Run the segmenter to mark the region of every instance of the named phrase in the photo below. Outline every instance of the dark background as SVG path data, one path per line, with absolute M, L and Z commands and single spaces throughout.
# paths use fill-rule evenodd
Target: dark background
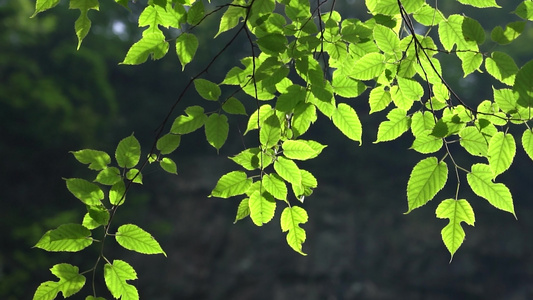
M 178 176 L 167 175 L 156 166 L 149 166 L 144 173 L 144 185 L 131 191 L 114 224 L 134 223 L 150 232 L 158 239 L 168 256 L 147 256 L 125 251 L 110 242 L 106 257 L 128 261 L 138 271 L 139 279 L 134 282 L 144 299 L 533 299 L 533 229 L 531 191 L 533 164 L 520 148 L 510 171 L 499 177 L 513 192 L 518 221 L 511 215 L 493 208 L 484 200 L 472 195 L 464 180 L 459 197 L 470 200 L 476 214 L 476 227 L 464 226 L 467 238 L 451 263 L 439 232 L 448 222 L 435 218 L 435 210 L 440 200 L 454 197 L 455 185 L 451 165 L 448 185 L 433 201 L 407 215 L 406 185 L 411 169 L 424 156 L 408 149 L 413 139 L 409 133 L 393 143 L 374 144 L 378 123 L 385 119 L 385 112 L 369 116 L 366 94 L 356 99 L 339 99 L 356 107 L 364 127 L 363 146 L 349 141 L 321 114 L 314 128 L 304 136 L 329 145 L 317 159 L 299 164 L 319 178 L 319 186 L 303 205 L 311 217 L 304 227 L 308 237 L 304 245 L 305 258 L 288 248 L 279 224 L 279 210 L 273 221 L 259 229 L 248 219 L 232 225 L 239 199 L 207 198 L 219 177 L 237 166 L 225 158 L 244 149 L 241 133 L 246 127 L 246 117 L 231 118 L 229 141 L 218 154 L 207 143 L 201 130 L 183 137 L 181 146 L 172 157 L 178 164 Z M 131 6 L 133 14 L 110 1 L 101 1 L 101 12 L 90 11 L 93 27 L 79 51 L 72 24 L 80 12 L 67 9 L 67 2 L 30 20 L 35 2 L 27 0 L 0 0 L 0 77 L 1 167 L 0 228 L 2 235 L 0 254 L 0 299 L 30 299 L 40 282 L 57 279 L 47 270 L 56 263 L 67 262 L 88 270 L 99 255 L 95 246 L 75 254 L 51 253 L 31 248 L 45 231 L 68 222 L 80 222 L 86 208 L 66 190 L 63 178 L 93 176 L 67 152 L 84 148 L 100 149 L 112 154 L 119 140 L 134 132 L 146 152 L 153 142 L 155 130 L 191 76 L 198 73 L 232 34 L 224 34 L 213 41 L 209 39 L 216 33 L 218 17 L 208 19 L 204 26 L 213 29 L 195 32 L 201 40 L 195 63 L 182 72 L 172 48 L 164 59 L 139 66 L 119 65 L 129 46 L 140 37 L 135 18 L 141 4 Z M 492 96 L 487 74 L 476 74 L 463 79 L 459 61 L 440 54 L 447 79 L 462 97 L 474 105 Z M 486 29 L 517 20 L 516 16 L 509 14 L 520 1 L 506 1 L 501 9 L 480 10 L 442 1 L 439 6 L 447 13 L 464 13 L 479 20 Z M 488 40 L 483 51 L 508 51 L 521 66 L 531 58 L 533 33 L 530 24 L 516 42 L 507 47 L 495 46 Z M 248 54 L 246 41 L 240 39 L 219 61 L 209 73 L 210 80 L 220 82 L 235 60 Z M 337 9 L 345 17 L 367 18 L 363 1 L 337 1 Z M 453 148 L 462 166 L 469 166 L 475 161 L 459 148 Z M 194 93 L 189 93 L 177 111 L 201 101 Z M 91 292 L 88 284 L 74 299 L 83 299 Z M 108 299 L 102 280 L 98 279 L 98 290 Z M 112 29 L 121 24 L 125 26 L 121 35 Z M 244 140 L 247 146 L 254 144 L 253 136 Z

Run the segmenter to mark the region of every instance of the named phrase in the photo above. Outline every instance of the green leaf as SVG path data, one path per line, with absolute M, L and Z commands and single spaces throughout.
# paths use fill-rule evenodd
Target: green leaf
M 199 23 L 203 18 L 205 14 L 205 8 L 203 2 L 204 1 L 195 1 L 191 7 L 189 9 L 187 13 L 187 23 L 191 25 L 195 25 Z
M 86 278 L 82 275 L 79 274 L 79 268 L 70 264 L 62 263 L 53 266 L 50 270 L 52 274 L 59 278 L 58 282 L 51 281 L 47 281 L 40 284 L 33 297 L 33 300 L 54 300 L 60 291 L 63 295 L 63 299 L 69 297 L 79 292 L 85 284 Z
M 282 144 L 283 149 L 283 153 L 287 158 L 301 160 L 305 160 L 317 157 L 326 146 L 314 141 L 298 140 L 287 140 Z
M 488 149 L 488 158 L 489 164 L 494 175 L 493 178 L 495 178 L 500 174 L 507 170 L 510 166 L 516 153 L 516 148 L 515 141 L 512 135 L 507 133 L 502 132 L 498 132 L 490 139 Z
M 436 217 L 443 219 L 449 219 L 449 223 L 442 229 L 441 233 L 442 239 L 444 243 L 451 255 L 450 262 L 457 250 L 461 245 L 465 238 L 465 233 L 461 225 L 461 221 L 469 225 L 474 226 L 475 220 L 474 212 L 468 201 L 464 199 L 457 200 L 451 199 L 446 199 L 440 203 L 436 210 Z
M 334 93 L 342 97 L 347 98 L 354 98 L 362 94 L 366 89 L 366 85 L 362 82 L 349 77 L 343 75 L 338 72 L 334 72 L 333 75 L 332 85 Z
M 530 61 L 524 65 L 518 72 L 515 78 L 515 82 L 513 87 L 513 91 L 517 92 L 519 96 L 517 103 L 522 107 L 529 108 L 533 107 L 533 61 Z M 531 114 L 526 117 L 531 118 Z
M 284 52 L 287 48 L 288 42 L 287 38 L 283 35 L 279 33 L 272 33 L 259 37 L 256 42 L 259 47 L 264 53 L 272 55 L 276 55 Z
M 98 174 L 95 180 L 97 182 L 106 185 L 112 185 L 116 183 L 122 179 L 121 174 L 119 169 L 115 167 L 108 167 L 108 168 L 101 170 Z
M 77 178 L 73 178 L 69 179 L 66 179 L 67 188 L 73 195 L 84 203 L 88 205 L 97 205 L 101 204 L 101 200 L 104 198 L 104 194 L 102 190 L 97 185 L 90 182 L 86 180 Z
M 110 156 L 105 152 L 96 150 L 88 149 L 84 149 L 77 151 L 71 151 L 71 152 L 79 162 L 85 164 L 89 164 L 88 168 L 92 170 L 101 170 L 105 168 L 111 161 Z
M 222 198 L 227 198 L 238 195 L 243 194 L 249 189 L 252 184 L 252 179 L 247 177 L 246 173 L 242 171 L 232 171 L 222 176 L 217 183 L 210 195 L 211 196 Z
M 275 212 L 276 204 L 274 198 L 269 193 L 259 190 L 255 190 L 251 195 L 249 199 L 250 218 L 251 218 L 255 225 L 260 226 L 269 222 L 273 217 Z
M 469 5 L 480 8 L 493 7 L 500 8 L 500 7 L 496 2 L 495 0 L 459 0 L 457 1 L 463 4 Z
M 88 296 L 84 299 L 87 300 L 106 300 L 105 298 L 101 297 Z
M 165 56 L 169 49 L 169 45 L 164 36 L 162 32 L 158 31 L 144 33 L 142 38 L 139 41 L 132 45 L 121 64 L 136 65 L 143 63 L 151 56 L 153 60 L 159 59 Z
M 104 277 L 106 285 L 115 299 L 121 298 L 123 300 L 139 300 L 138 290 L 133 286 L 126 282 L 129 280 L 133 280 L 137 279 L 137 275 L 133 267 L 126 262 L 121 260 L 114 260 L 112 264 L 107 263 L 104 267 Z
M 492 205 L 497 208 L 511 213 L 516 216 L 514 212 L 514 208 L 512 196 L 508 188 L 503 183 L 495 183 L 491 180 L 495 177 L 489 165 L 483 164 L 474 164 L 472 167 L 471 172 L 467 174 L 467 180 L 473 192 L 477 195 L 487 200 Z
M 75 28 L 76 34 L 78 38 L 78 44 L 77 49 L 79 49 L 83 40 L 90 30 L 91 25 L 91 21 L 87 16 L 87 14 L 90 9 L 99 10 L 99 4 L 98 0 L 71 0 L 69 4 L 70 9 L 80 9 L 80 14 L 79 18 L 75 21 Z
M 436 157 L 429 157 L 422 160 L 413 168 L 407 186 L 408 208 L 407 214 L 408 213 L 415 209 L 424 205 L 434 197 L 444 186 L 447 180 L 448 170 L 446 163 L 443 161 L 439 162 Z
M 435 125 L 435 121 L 434 117 L 432 113 L 428 111 L 423 111 L 425 112 L 418 111 L 412 115 L 411 122 L 411 130 L 413 134 L 415 137 L 421 135 L 422 135 L 428 130 L 432 130 Z
M 393 55 L 401 53 L 400 44 L 400 40 L 397 34 L 391 29 L 382 25 L 376 24 L 373 30 L 373 36 L 375 41 L 377 45 L 384 53 Z
M 88 214 L 90 218 L 96 222 L 101 225 L 106 225 L 109 221 L 110 217 L 110 213 L 109 212 L 103 205 L 98 205 L 100 206 L 88 206 Z
M 385 121 L 380 124 L 378 129 L 377 138 L 375 143 L 394 140 L 401 136 L 405 132 L 409 129 L 410 125 L 410 118 L 406 115 L 406 111 L 400 108 L 395 108 L 388 113 L 387 117 L 389 121 Z
M 216 84 L 208 80 L 200 78 L 194 80 L 194 85 L 197 91 L 201 97 L 207 100 L 215 101 L 219 98 L 221 94 L 221 90 L 219 86 Z
M 121 140 L 116 148 L 115 157 L 119 166 L 123 168 L 132 168 L 137 165 L 140 159 L 141 151 L 141 147 L 139 141 L 132 135 L 128 137 Z
M 425 131 L 415 136 L 415 140 L 410 148 L 420 153 L 426 154 L 433 153 L 441 149 L 443 145 L 443 140 L 432 135 L 432 130 L 425 130 Z
M 54 7 L 58 4 L 59 4 L 60 0 L 37 0 L 35 6 L 35 11 L 31 17 L 31 18 L 35 17 L 38 13 L 42 12 Z
M 199 44 L 197 37 L 193 34 L 184 32 L 176 40 L 176 52 L 180 62 L 182 66 L 182 70 L 184 70 L 185 66 L 193 60 Z
M 344 103 L 340 103 L 333 113 L 332 118 L 334 125 L 346 136 L 352 140 L 357 141 L 361 144 L 362 142 L 362 126 L 360 121 L 354 109 L 350 106 Z
M 282 178 L 288 182 L 294 185 L 300 185 L 302 180 L 300 170 L 294 161 L 291 160 L 282 156 L 278 156 L 274 164 L 274 168 L 277 174 Z
M 161 159 L 160 164 L 161 168 L 167 172 L 171 174 L 176 174 L 177 176 L 177 166 L 175 162 L 171 159 L 167 157 L 165 157 Z
M 237 211 L 237 213 L 233 224 L 237 223 L 238 221 L 243 219 L 250 215 L 249 200 L 249 198 L 244 198 L 239 204 Z
M 156 148 L 162 153 L 160 154 L 166 155 L 171 153 L 175 151 L 180 144 L 181 138 L 181 136 L 177 134 L 169 133 L 168 133 L 159 138 L 156 144 Z
M 34 247 L 42 249 L 51 252 L 79 252 L 92 244 L 91 233 L 87 228 L 79 224 L 63 224 L 56 229 L 47 231 L 41 238 Z
M 173 123 L 170 132 L 176 134 L 185 134 L 193 132 L 202 127 L 206 121 L 207 117 L 204 113 L 203 107 L 199 106 L 190 106 L 185 111 L 188 116 L 178 116 Z
M 533 160 L 533 131 L 530 129 L 526 129 L 523 134 L 521 139 L 523 148 L 529 157 Z
M 465 17 L 463 21 L 462 27 L 463 35 L 466 41 L 474 41 L 479 45 L 483 44 L 483 43 L 485 39 L 485 30 L 477 20 L 467 17 Z
M 140 253 L 145 254 L 164 254 L 166 257 L 166 253 L 162 249 L 158 242 L 147 232 L 142 229 L 136 225 L 130 224 L 126 224 L 119 227 L 115 237 L 118 244 L 119 244 L 126 249 Z
M 398 85 L 392 87 L 390 92 L 393 100 L 397 107 L 407 111 L 411 108 L 414 102 L 420 100 L 424 93 L 422 86 L 416 80 L 399 77 L 397 78 Z
M 444 15 L 437 9 L 432 7 L 426 3 L 423 4 L 423 5 L 419 7 L 419 9 L 415 12 L 413 14 L 414 19 L 419 23 L 425 26 L 433 26 L 445 19 Z
M 369 96 L 370 114 L 384 110 L 391 102 L 392 100 L 390 93 L 387 89 L 386 91 L 384 86 L 379 86 L 373 89 L 372 89 Z
M 140 170 L 134 168 L 129 170 L 128 171 L 126 174 L 126 178 L 134 183 L 142 184 L 142 181 L 143 177 L 141 172 L 140 171 Z
M 518 16 L 524 19 L 529 20 L 533 20 L 533 2 L 529 0 L 525 0 L 518 5 L 514 13 Z
M 245 136 L 249 131 L 260 128 L 258 126 L 262 126 L 265 120 L 266 119 L 274 113 L 274 111 L 270 105 L 266 104 L 264 105 L 263 105 L 251 115 L 249 119 L 247 124 L 247 128 L 244 134 Z
M 306 239 L 306 234 L 303 228 L 300 227 L 300 224 L 304 224 L 308 221 L 308 217 L 307 213 L 303 208 L 296 206 L 286 207 L 283 211 L 280 218 L 281 228 L 283 232 L 287 232 L 287 237 L 286 239 L 289 246 L 295 251 L 303 255 L 307 255 L 302 251 L 302 245 Z
M 311 56 L 303 56 L 295 61 L 295 67 L 298 74 L 304 81 L 311 85 L 316 85 L 321 87 L 324 86 L 324 77 L 322 69 L 317 61 Z
M 226 11 L 223 15 L 220 21 L 219 25 L 219 29 L 217 33 L 214 37 L 215 38 L 222 33 L 227 31 L 233 28 L 238 25 L 240 18 L 245 18 L 246 14 L 246 8 L 239 6 L 229 6 Z M 236 0 L 231 4 L 243 5 L 243 1 Z
M 237 99 L 233 97 L 230 97 L 230 98 L 226 100 L 222 106 L 222 109 L 226 112 L 230 114 L 243 115 L 247 115 L 246 110 L 243 104 Z
M 281 200 L 287 200 L 287 193 L 288 193 L 286 185 L 282 178 L 279 175 L 275 174 L 271 174 L 269 175 L 264 175 L 262 179 L 262 184 L 266 191 L 271 194 L 274 198 Z
M 375 78 L 379 76 L 385 69 L 385 64 L 386 60 L 383 54 L 374 52 L 373 53 L 369 53 L 360 58 L 356 63 L 351 73 L 350 72 L 350 77 L 360 80 L 370 80 Z
M 275 106 L 276 110 L 284 112 L 289 113 L 300 103 L 304 103 L 306 96 L 306 89 L 299 85 L 291 85 L 280 95 L 279 95 Z
M 281 125 L 279 119 L 277 115 L 274 114 L 267 118 L 266 118 L 261 128 L 260 127 L 260 132 L 259 136 L 261 145 L 266 149 L 272 147 L 278 143 L 281 138 Z
M 459 15 L 451 15 L 448 19 L 440 22 L 438 30 L 440 40 L 445 49 L 449 51 L 453 50 L 453 46 L 457 44 L 457 49 L 462 50 L 470 50 L 477 51 L 478 49 L 477 44 L 475 40 L 466 40 L 466 39 L 463 33 L 463 22 L 466 17 Z
M 502 27 L 498 26 L 493 29 L 491 33 L 491 39 L 499 44 L 503 45 L 508 44 L 515 40 L 522 33 L 525 28 L 526 22 L 522 21 L 512 22 L 506 25 L 505 31 Z
M 213 113 L 209 117 L 205 123 L 205 130 L 206 138 L 209 144 L 214 147 L 218 151 L 224 144 L 228 136 L 229 128 L 228 120 L 226 116 L 221 114 Z
M 512 57 L 502 52 L 493 52 L 491 57 L 485 59 L 485 67 L 488 73 L 498 80 L 508 85 L 513 85 L 515 80 L 515 75 L 518 71 L 518 68 L 514 61 Z
M 112 186 L 109 193 L 109 200 L 112 205 L 120 205 L 124 203 L 125 199 L 125 195 L 126 189 L 125 185 L 123 181 L 119 181 Z
M 486 137 L 477 127 L 471 126 L 467 126 L 459 132 L 460 144 L 466 151 L 472 155 L 477 156 L 486 157 L 488 154 L 488 149 L 489 141 L 490 137 Z
M 483 62 L 483 55 L 480 53 L 468 52 L 464 52 L 462 53 L 457 53 L 457 56 L 461 59 L 463 72 L 465 77 L 475 71 L 479 71 L 480 66 Z
M 229 158 L 233 161 L 248 170 L 254 170 L 259 168 L 263 165 L 262 169 L 266 168 L 266 167 L 272 163 L 272 157 L 268 155 L 263 152 L 258 148 L 251 148 L 244 150 L 235 156 Z

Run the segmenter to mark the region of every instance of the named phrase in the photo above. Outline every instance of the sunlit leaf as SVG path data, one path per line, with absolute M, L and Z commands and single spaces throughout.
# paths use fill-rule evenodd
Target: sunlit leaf
M 350 106 L 341 102 L 333 113 L 332 118 L 334 125 L 346 136 L 352 140 L 362 143 L 362 126 L 360 121 L 354 109 Z
M 356 63 L 351 73 L 350 72 L 350 77 L 360 80 L 370 80 L 375 78 L 379 76 L 385 69 L 385 58 L 382 53 L 369 53 L 360 58 Z
M 530 129 L 526 129 L 523 134 L 521 139 L 523 148 L 530 158 L 533 160 L 533 131 Z
M 51 281 L 47 281 L 40 284 L 33 297 L 33 300 L 51 300 L 55 299 L 60 291 L 65 299 L 79 292 L 85 284 L 86 280 L 85 276 L 79 274 L 79 268 L 70 264 L 62 263 L 53 266 L 50 270 L 52 274 L 59 278 L 58 282 Z
M 434 197 L 444 186 L 447 180 L 448 170 L 446 163 L 443 161 L 439 162 L 436 157 L 428 157 L 428 158 L 421 160 L 413 169 L 410 176 L 407 187 L 408 207 L 407 213 L 411 212 L 412 210 L 424 205 Z
M 488 149 L 488 158 L 490 167 L 494 174 L 493 179 L 508 169 L 512 163 L 516 152 L 516 147 L 514 138 L 511 134 L 502 132 L 498 132 L 490 139 Z
M 77 252 L 91 245 L 93 241 L 90 237 L 91 233 L 87 228 L 79 224 L 63 224 L 56 229 L 47 231 L 41 238 L 34 247 L 42 249 L 51 252 Z
M 282 156 L 279 156 L 274 163 L 274 168 L 276 172 L 280 177 L 294 185 L 300 185 L 302 180 L 300 170 L 294 161 L 291 160 Z
M 104 277 L 106 285 L 115 299 L 121 298 L 123 300 L 127 299 L 130 300 L 139 300 L 138 290 L 132 285 L 126 281 L 137 279 L 137 275 L 133 267 L 126 262 L 121 260 L 114 260 L 112 264 L 108 263 L 104 265 Z
M 171 159 L 167 157 L 165 157 L 160 160 L 160 165 L 162 169 L 171 174 L 177 174 L 177 166 L 175 162 Z
M 241 171 L 233 171 L 222 176 L 217 183 L 210 196 L 222 198 L 227 198 L 245 193 L 252 184 L 252 179 L 247 177 L 246 173 Z
M 176 52 L 180 61 L 183 71 L 187 64 L 191 62 L 195 55 L 199 45 L 197 37 L 191 33 L 182 33 L 176 40 Z
M 300 224 L 304 224 L 308 221 L 308 217 L 307 213 L 303 208 L 296 206 L 291 206 L 293 207 L 288 207 L 283 210 L 280 220 L 281 224 L 281 228 L 283 232 L 287 232 L 287 242 L 290 247 L 295 251 L 303 255 L 307 255 L 302 251 L 302 245 L 306 239 L 306 234 L 303 228 L 300 227 Z
M 326 146 L 314 141 L 298 140 L 289 140 L 284 142 L 282 146 L 283 148 L 283 153 L 287 158 L 301 160 L 305 160 L 309 159 L 314 158 L 319 155 Z
M 442 239 L 447 248 L 450 253 L 452 258 L 465 239 L 465 233 L 461 225 L 461 221 L 469 225 L 474 226 L 475 220 L 474 212 L 468 201 L 464 199 L 457 200 L 451 199 L 446 199 L 440 203 L 436 210 L 436 217 L 443 219 L 449 219 L 449 223 L 442 229 L 441 233 Z
M 166 257 L 166 253 L 162 249 L 158 242 L 153 238 L 153 236 L 136 225 L 132 224 L 126 224 L 119 227 L 115 236 L 117 243 L 126 249 L 134 251 L 139 253 L 146 254 L 164 254 Z
M 185 111 L 188 116 L 178 116 L 174 121 L 171 128 L 170 132 L 174 134 L 185 134 L 193 132 L 202 127 L 206 121 L 208 117 L 204 113 L 203 107 L 199 106 L 190 106 Z
M 77 178 L 66 179 L 67 188 L 73 195 L 84 203 L 88 205 L 97 205 L 101 204 L 100 200 L 104 199 L 104 195 L 103 191 L 99 187 L 99 186 L 86 180 Z
M 511 213 L 515 215 L 512 196 L 508 188 L 503 183 L 495 183 L 491 180 L 495 177 L 489 165 L 483 164 L 474 164 L 472 167 L 471 172 L 467 174 L 467 180 L 473 192 L 477 195 L 487 200 L 492 205 L 497 208 Z
M 160 59 L 165 56 L 169 49 L 169 45 L 164 36 L 162 32 L 158 31 L 153 31 L 155 32 L 145 33 L 139 41 L 132 45 L 122 63 L 122 64 L 135 65 L 143 63 L 147 60 L 150 55 L 154 60 Z
M 281 177 L 279 175 L 275 174 L 272 174 L 268 175 L 264 175 L 262 179 L 262 182 L 263 186 L 267 192 L 271 194 L 274 198 L 281 200 L 286 200 L 287 198 L 287 187 L 285 183 Z
M 119 166 L 123 168 L 131 168 L 137 165 L 140 159 L 141 151 L 141 147 L 139 141 L 132 135 L 128 137 L 121 140 L 118 145 L 115 152 L 115 157 Z
M 225 115 L 213 113 L 208 118 L 205 123 L 205 130 L 206 138 L 209 144 L 218 150 L 224 145 L 228 136 L 229 130 L 229 126 L 227 117 Z
M 257 190 L 251 194 L 248 201 L 249 205 L 250 213 L 250 217 L 256 226 L 261 226 L 269 222 L 273 218 L 275 211 L 276 203 L 273 197 L 267 192 L 263 190 Z
M 476 7 L 482 8 L 489 7 L 495 7 L 500 8 L 500 7 L 496 2 L 495 0 L 458 0 L 458 2 Z
M 377 136 L 375 143 L 394 140 L 400 136 L 409 129 L 411 119 L 406 115 L 406 111 L 400 108 L 395 108 L 388 113 L 387 117 L 388 121 L 382 122 L 379 126 Z
M 73 154 L 78 161 L 84 164 L 89 164 L 88 168 L 92 170 L 101 170 L 105 168 L 111 161 L 110 156 L 105 152 L 96 150 L 88 149 L 84 149 L 82 150 L 69 152 Z
M 164 155 L 169 154 L 175 151 L 180 144 L 181 140 L 181 135 L 170 133 L 168 133 L 159 138 L 156 144 L 156 148 Z

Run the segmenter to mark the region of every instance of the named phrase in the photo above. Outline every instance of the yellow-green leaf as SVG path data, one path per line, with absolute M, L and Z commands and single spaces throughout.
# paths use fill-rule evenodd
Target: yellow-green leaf
M 300 227 L 300 224 L 304 224 L 308 221 L 308 217 L 307 213 L 303 208 L 296 206 L 292 206 L 284 209 L 280 218 L 281 228 L 283 232 L 287 232 L 287 237 L 286 239 L 289 246 L 295 251 L 303 255 L 307 255 L 302 251 L 302 245 L 306 239 L 306 234 L 303 228 Z
M 407 187 L 408 207 L 407 213 L 411 212 L 412 210 L 424 205 L 434 197 L 444 186 L 447 180 L 448 170 L 446 163 L 443 161 L 439 162 L 436 157 L 428 157 L 428 158 L 421 160 L 413 169 L 410 176 Z
M 469 225 L 474 226 L 475 220 L 474 212 L 468 201 L 464 199 L 457 200 L 451 199 L 446 199 L 440 203 L 436 210 L 436 217 L 443 219 L 449 219 L 449 223 L 442 229 L 441 233 L 442 239 L 444 243 L 451 255 L 450 262 L 457 250 L 461 245 L 465 238 L 465 233 L 461 225 L 461 221 Z

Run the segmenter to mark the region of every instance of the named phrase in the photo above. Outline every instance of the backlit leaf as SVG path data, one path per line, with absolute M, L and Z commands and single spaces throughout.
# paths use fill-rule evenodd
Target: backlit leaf
M 271 194 L 274 198 L 281 200 L 286 200 L 287 198 L 287 187 L 285 183 L 281 177 L 279 175 L 275 174 L 272 174 L 268 175 L 264 175 L 262 179 L 262 182 L 263 186 L 267 192 Z
M 177 166 L 175 162 L 171 159 L 167 157 L 165 157 L 160 160 L 160 165 L 162 169 L 171 174 L 177 174 Z
M 274 164 L 274 168 L 277 174 L 282 178 L 287 181 L 294 185 L 300 185 L 302 180 L 300 170 L 294 161 L 291 160 L 282 156 L 278 156 Z
M 332 118 L 334 124 L 344 135 L 353 140 L 362 143 L 362 126 L 360 121 L 355 111 L 352 107 L 348 105 L 340 102 L 338 106 L 333 113 Z
M 495 177 L 489 165 L 483 164 L 474 164 L 472 167 L 471 172 L 467 174 L 467 180 L 473 192 L 477 195 L 487 200 L 492 205 L 497 208 L 511 213 L 515 216 L 512 196 L 508 188 L 503 183 L 495 183 L 491 180 Z
M 490 139 L 488 149 L 488 156 L 489 164 L 494 175 L 493 178 L 494 178 L 508 169 L 512 163 L 514 157 L 516 152 L 516 147 L 514 138 L 511 134 L 502 132 L 498 132 Z
M 350 77 L 360 80 L 370 80 L 375 78 L 379 76 L 385 69 L 385 58 L 383 54 L 374 52 L 375 53 L 369 53 L 360 58 L 356 63 L 351 73 L 350 72 Z
M 125 199 L 125 195 L 126 189 L 125 185 L 123 181 L 119 181 L 112 186 L 109 193 L 109 200 L 112 205 L 120 205 L 124 203 Z
M 194 85 L 197 91 L 201 97 L 207 100 L 215 101 L 219 98 L 221 94 L 221 90 L 219 86 L 216 84 L 208 80 L 200 78 L 194 80 Z
M 104 267 L 104 277 L 106 285 L 115 299 L 121 298 L 123 300 L 139 300 L 138 290 L 132 285 L 131 285 L 126 281 L 137 279 L 137 275 L 133 267 L 124 261 L 120 260 L 114 260 L 112 264 L 107 263 Z
M 156 148 L 164 155 L 169 154 L 175 151 L 180 144 L 181 140 L 181 135 L 170 133 L 168 133 L 159 138 L 156 144 Z
M 170 132 L 176 134 L 185 134 L 193 132 L 202 127 L 206 121 L 208 117 L 204 113 L 203 107 L 199 106 L 190 106 L 185 111 L 188 116 L 178 116 L 173 123 Z
M 73 154 L 78 161 L 84 164 L 89 164 L 88 168 L 92 170 L 101 170 L 105 168 L 111 161 L 110 156 L 105 152 L 96 150 L 88 149 L 84 149 L 82 150 L 69 152 Z
M 372 89 L 369 96 L 370 114 L 380 111 L 384 110 L 390 103 L 392 100 L 390 93 L 387 89 L 386 91 L 384 86 L 379 86 L 373 89 Z
M 302 251 L 302 245 L 306 239 L 306 234 L 303 228 L 300 227 L 300 224 L 304 224 L 308 221 L 308 217 L 307 213 L 303 208 L 296 206 L 286 207 L 283 211 L 280 218 L 281 228 L 283 232 L 287 232 L 287 237 L 286 239 L 289 246 L 295 251 L 303 255 L 307 255 Z
M 521 139 L 523 148 L 530 158 L 533 160 L 533 131 L 530 129 L 526 129 L 523 134 Z
M 65 299 L 79 292 L 85 284 L 86 280 L 85 276 L 79 274 L 79 268 L 70 264 L 62 263 L 53 266 L 50 270 L 52 274 L 59 278 L 58 282 L 51 281 L 47 281 L 40 284 L 33 297 L 33 300 L 51 300 L 55 299 L 60 291 Z
M 450 199 L 446 199 L 440 203 L 436 210 L 436 217 L 443 219 L 449 219 L 449 223 L 442 229 L 441 234 L 443 241 L 451 255 L 451 259 L 463 242 L 465 238 L 465 233 L 461 225 L 461 221 L 469 225 L 474 226 L 475 220 L 474 212 L 467 200 L 463 199 L 458 200 Z
M 246 110 L 243 104 L 237 99 L 233 97 L 231 97 L 225 101 L 222 107 L 222 109 L 226 112 L 230 114 L 245 115 L 247 115 Z
M 499 44 L 503 44 L 502 45 L 511 43 L 514 40 L 522 33 L 525 27 L 526 23 L 527 22 L 521 21 L 517 22 L 512 22 L 506 25 L 505 31 L 501 26 L 497 26 L 492 30 L 491 35 L 491 39 Z
M 141 152 L 141 148 L 140 144 L 136 138 L 132 135 L 128 137 L 121 140 L 116 148 L 115 157 L 119 166 L 123 168 L 132 168 L 137 165 L 140 159 Z
M 514 85 L 515 75 L 518 71 L 518 68 L 514 61 L 512 57 L 502 52 L 493 52 L 490 57 L 485 59 L 485 67 L 488 73 L 498 80 L 508 85 Z
M 69 7 L 71 9 L 80 9 L 80 14 L 79 18 L 75 21 L 75 28 L 76 34 L 78 38 L 78 44 L 77 48 L 79 49 L 83 40 L 89 31 L 91 26 L 91 22 L 87 15 L 87 14 L 90 9 L 99 10 L 99 4 L 98 0 L 70 0 Z
M 166 257 L 166 253 L 162 249 L 158 242 L 153 238 L 153 236 L 136 225 L 132 224 L 126 224 L 119 227 L 115 236 L 117 243 L 126 249 L 140 253 L 145 254 L 164 254 Z
M 278 116 L 273 113 L 270 117 L 266 118 L 260 130 L 260 135 L 259 133 L 260 141 L 261 145 L 266 149 L 272 147 L 278 143 L 281 138 L 281 125 Z
M 461 146 L 469 153 L 472 155 L 486 157 L 488 154 L 488 148 L 490 137 L 483 135 L 479 129 L 473 126 L 469 126 L 459 131 L 460 142 Z
M 301 160 L 305 160 L 309 159 L 314 158 L 319 155 L 326 146 L 314 141 L 296 140 L 288 140 L 283 143 L 283 153 L 287 158 Z
M 223 146 L 228 136 L 229 128 L 228 120 L 226 116 L 221 114 L 213 113 L 209 117 L 205 123 L 205 130 L 206 138 L 209 144 L 218 150 Z
M 183 70 L 187 64 L 191 62 L 195 55 L 199 45 L 197 37 L 191 33 L 182 33 L 176 40 L 176 52 L 180 61 Z
M 154 60 L 160 59 L 165 56 L 169 49 L 169 45 L 164 36 L 162 32 L 158 31 L 153 31 L 155 32 L 145 33 L 139 41 L 132 45 L 122 63 L 122 64 L 135 65 L 143 63 L 147 60 L 150 55 Z
M 222 33 L 227 31 L 233 28 L 238 25 L 240 18 L 245 18 L 246 14 L 246 8 L 239 6 L 229 6 L 224 14 L 223 14 L 219 24 L 219 29 L 215 37 L 215 38 Z M 244 1 L 237 0 L 232 3 L 233 4 L 243 5 Z
M 397 34 L 391 29 L 382 25 L 378 24 L 374 26 L 373 32 L 373 36 L 375 41 L 377 45 L 384 53 L 391 54 L 398 54 L 401 52 L 400 47 L 400 40 Z
M 252 193 L 249 199 L 250 218 L 251 218 L 255 225 L 260 226 L 269 222 L 273 217 L 275 212 L 276 204 L 274 198 L 268 192 L 264 191 L 257 190 Z
M 35 6 L 35 11 L 31 17 L 33 18 L 34 17 L 39 13 L 54 7 L 58 4 L 59 4 L 60 0 L 37 0 Z
M 375 143 L 394 140 L 400 136 L 409 129 L 410 123 L 410 118 L 406 115 L 406 111 L 399 108 L 395 108 L 388 113 L 387 117 L 388 121 L 382 122 L 379 126 L 377 136 Z
M 121 174 L 119 169 L 115 167 L 108 167 L 108 168 L 101 170 L 98 174 L 95 180 L 97 182 L 106 185 L 112 185 L 116 183 L 122 179 Z
M 489 7 L 493 7 L 500 8 L 500 7 L 496 2 L 495 0 L 459 0 L 457 1 L 463 4 L 470 5 L 476 7 L 482 8 Z
M 235 216 L 234 224 L 238 221 L 243 219 L 250 215 L 249 200 L 249 198 L 244 198 L 239 204 L 237 211 L 236 218 Z
M 101 204 L 100 200 L 104 199 L 104 194 L 102 190 L 95 184 L 83 179 L 75 178 L 66 179 L 67 188 L 73 195 L 84 203 L 88 205 L 97 205 Z
M 84 249 L 92 244 L 92 239 L 90 238 L 91 232 L 83 226 L 79 224 L 63 224 L 56 229 L 47 231 L 41 238 L 34 247 L 42 249 L 51 252 L 77 252 Z
M 247 177 L 246 173 L 241 171 L 233 171 L 222 176 L 217 183 L 210 196 L 222 198 L 227 198 L 245 193 L 252 184 L 252 179 Z
M 439 162 L 436 157 L 428 157 L 428 158 L 421 160 L 413 169 L 410 176 L 407 187 L 408 207 L 407 213 L 411 212 L 412 210 L 424 205 L 434 197 L 444 186 L 447 180 L 448 170 L 446 163 L 443 161 Z

